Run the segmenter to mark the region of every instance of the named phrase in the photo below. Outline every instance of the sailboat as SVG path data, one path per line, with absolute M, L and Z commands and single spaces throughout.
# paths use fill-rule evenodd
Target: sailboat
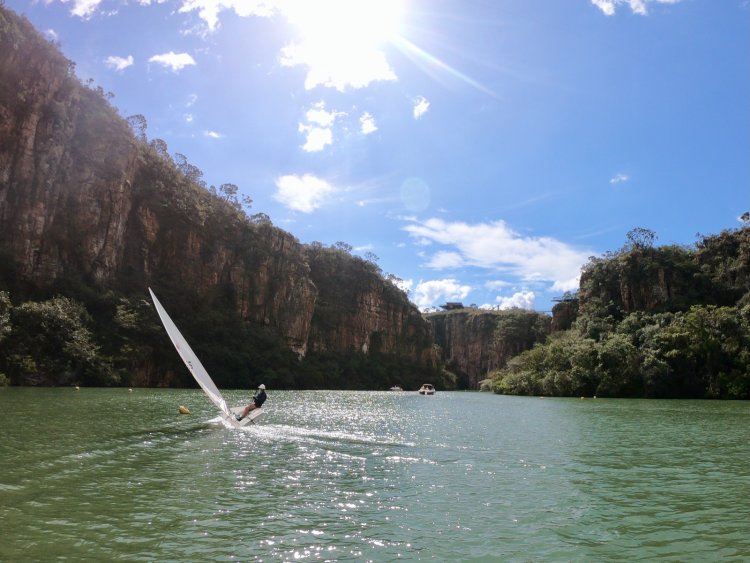
M 235 415 L 242 411 L 244 407 L 229 408 L 221 393 L 200 361 L 161 304 L 152 290 L 148 288 L 158 314 L 175 348 L 190 372 L 203 390 L 220 411 L 220 419 L 226 426 L 238 428 L 252 422 L 264 412 L 262 408 L 255 409 L 241 421 L 236 420 Z

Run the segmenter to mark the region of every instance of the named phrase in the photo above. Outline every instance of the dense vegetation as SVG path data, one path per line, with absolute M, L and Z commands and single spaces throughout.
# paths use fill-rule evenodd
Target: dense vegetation
M 494 373 L 491 379 L 492 388 L 498 393 L 532 395 L 624 397 L 677 397 L 750 399 L 750 227 L 705 236 L 691 249 L 676 246 L 652 247 L 653 234 L 643 230 L 630 231 L 628 244 L 618 251 L 589 261 L 581 278 L 579 315 L 571 330 L 553 334 L 546 342 L 513 358 L 505 368 Z
M 172 347 L 150 303 L 144 297 L 128 298 L 110 291 L 85 304 L 70 297 L 55 296 L 41 301 L 26 301 L 13 306 L 7 291 L 0 291 L 0 384 L 34 385 L 143 386 L 195 386 L 194 382 Z M 409 388 L 417 388 L 427 376 L 444 387 L 451 384 L 449 377 L 436 372 L 426 375 L 424 366 L 414 365 L 395 354 L 332 351 L 311 353 L 304 359 L 299 359 L 272 331 L 245 322 L 228 306 L 221 306 L 217 300 L 209 304 L 187 293 L 169 291 L 161 297 L 172 306 L 174 319 L 221 388 L 249 388 L 263 382 L 271 388 L 315 389 L 320 388 L 355 389 L 384 389 L 397 383 Z

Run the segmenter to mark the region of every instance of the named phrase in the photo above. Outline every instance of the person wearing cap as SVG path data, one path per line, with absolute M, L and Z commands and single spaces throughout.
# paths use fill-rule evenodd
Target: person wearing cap
M 265 401 L 267 397 L 265 391 L 265 384 L 260 384 L 257 389 L 259 389 L 253 397 L 253 402 L 246 406 L 243 411 L 241 415 L 236 415 L 236 419 L 240 421 L 247 416 L 249 412 L 255 409 L 260 408 Z

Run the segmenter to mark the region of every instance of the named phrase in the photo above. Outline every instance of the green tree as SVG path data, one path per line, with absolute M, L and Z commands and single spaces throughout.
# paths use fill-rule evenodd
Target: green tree
M 630 248 L 639 249 L 652 248 L 655 241 L 658 238 L 655 232 L 649 229 L 637 227 L 628 232 L 626 235 Z
M 12 329 L 11 324 L 11 316 L 12 304 L 8 292 L 4 291 L 0 291 L 0 342 L 2 342 L 10 333 Z
M 8 339 L 8 348 L 13 351 L 7 361 L 12 382 L 19 384 L 43 384 L 50 385 L 80 383 L 93 384 L 118 384 L 107 361 L 99 355 L 99 350 L 87 325 L 92 320 L 83 306 L 69 298 L 57 297 L 43 302 L 26 302 L 12 310 L 13 329 Z
M 146 134 L 147 128 L 147 121 L 145 117 L 141 114 L 137 114 L 127 117 L 126 120 L 137 139 L 142 142 L 147 142 L 147 138 Z

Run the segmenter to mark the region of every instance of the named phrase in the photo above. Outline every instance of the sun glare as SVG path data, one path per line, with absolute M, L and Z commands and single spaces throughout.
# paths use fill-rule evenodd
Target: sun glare
M 396 76 L 389 64 L 382 48 L 387 42 L 397 42 L 403 12 L 403 0 L 292 0 L 284 4 L 284 13 L 292 25 L 298 30 L 299 36 L 282 50 L 281 63 L 287 66 L 303 65 L 309 67 L 305 84 L 306 90 L 321 85 L 344 91 L 350 88 L 362 88 L 375 81 L 382 80 L 395 80 Z
M 292 24 L 299 29 L 303 40 L 318 49 L 370 49 L 375 48 L 389 41 L 398 34 L 403 12 L 403 0 L 322 0 L 314 2 L 307 0 L 298 0 L 286 4 L 287 16 Z

